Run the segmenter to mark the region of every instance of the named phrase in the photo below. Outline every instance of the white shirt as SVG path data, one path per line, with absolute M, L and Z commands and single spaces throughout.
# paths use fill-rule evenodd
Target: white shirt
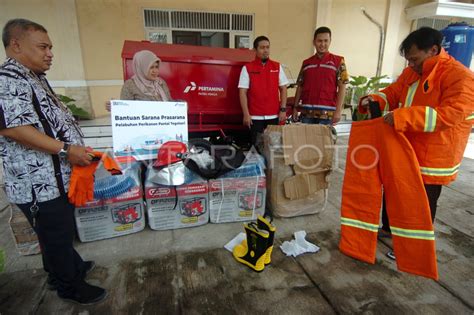
M 250 85 L 250 80 L 248 72 L 246 68 L 246 66 L 243 66 L 241 71 L 240 76 L 238 87 L 238 88 L 242 88 L 249 89 Z M 289 84 L 289 81 L 286 76 L 280 63 L 279 76 L 279 86 L 285 86 Z

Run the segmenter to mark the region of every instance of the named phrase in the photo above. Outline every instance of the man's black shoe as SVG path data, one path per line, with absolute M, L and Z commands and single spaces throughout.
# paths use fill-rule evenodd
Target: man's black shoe
M 105 289 L 95 286 L 89 284 L 82 280 L 75 288 L 74 292 L 67 294 L 58 294 L 59 297 L 64 300 L 76 303 L 83 305 L 89 305 L 97 303 L 103 301 L 107 296 L 107 292 Z
M 84 261 L 82 273 L 82 279 L 84 279 L 88 273 L 92 271 L 95 267 L 96 265 L 94 261 Z M 56 279 L 49 274 L 48 273 L 47 284 L 47 289 L 51 291 L 57 290 L 58 288 L 58 284 Z

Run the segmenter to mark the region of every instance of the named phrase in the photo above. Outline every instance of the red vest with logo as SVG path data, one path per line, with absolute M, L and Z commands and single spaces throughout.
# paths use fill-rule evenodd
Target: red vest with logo
M 334 55 L 328 52 L 321 58 L 315 55 L 303 61 L 302 69 L 303 75 L 303 84 L 301 98 L 303 104 L 312 105 L 336 106 L 337 90 L 337 72 L 340 66 L 342 60 L 341 56 Z
M 260 59 L 255 59 L 255 60 L 245 65 L 248 73 L 250 81 L 248 93 L 248 101 L 249 113 L 254 116 L 275 115 L 279 115 L 279 87 L 280 63 L 270 60 L 269 60 L 263 65 Z

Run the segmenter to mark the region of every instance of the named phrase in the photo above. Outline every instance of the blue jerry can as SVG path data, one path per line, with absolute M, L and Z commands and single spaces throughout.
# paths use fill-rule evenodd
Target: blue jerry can
M 441 30 L 443 36 L 442 46 L 448 53 L 467 67 L 469 68 L 471 61 L 474 48 L 474 27 L 464 22 L 459 23 L 454 23 L 449 25 L 445 28 Z

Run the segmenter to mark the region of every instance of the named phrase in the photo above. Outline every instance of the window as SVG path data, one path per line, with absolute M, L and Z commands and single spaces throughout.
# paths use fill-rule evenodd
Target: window
M 250 42 L 253 38 L 253 30 L 254 16 L 250 14 L 216 13 L 208 12 L 179 11 L 170 10 L 144 9 L 144 25 L 146 38 L 152 42 L 182 44 L 205 46 L 233 48 L 251 48 Z
M 241 35 L 235 35 L 235 40 L 234 47 L 237 48 L 246 48 L 250 49 L 251 48 L 250 44 L 250 40 L 249 36 Z
M 152 30 L 148 32 L 148 40 L 152 41 L 150 42 L 161 43 L 167 43 L 168 41 L 168 32 L 164 31 L 156 30 Z

